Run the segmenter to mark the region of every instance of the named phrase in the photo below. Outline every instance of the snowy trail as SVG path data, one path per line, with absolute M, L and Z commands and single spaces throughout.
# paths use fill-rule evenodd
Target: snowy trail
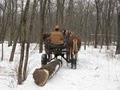
M 88 47 L 87 50 L 83 50 L 83 45 L 78 55 L 77 69 L 75 70 L 69 68 L 71 67 L 66 66 L 66 63 L 63 59 L 63 65 L 60 70 L 56 73 L 54 77 L 50 79 L 44 87 L 37 86 L 34 82 L 32 75 L 33 71 L 37 68 L 40 67 L 41 62 L 40 60 L 41 56 L 38 52 L 38 50 L 36 50 L 32 52 L 30 57 L 28 70 L 29 70 L 28 76 L 27 80 L 22 84 L 24 85 L 17 86 L 14 81 L 11 88 L 6 85 L 1 84 L 7 82 L 1 79 L 3 76 L 0 75 L 0 88 L 2 88 L 8 90 L 27 90 L 25 89 L 34 90 L 120 90 L 120 56 L 115 56 L 112 52 L 111 50 L 107 51 L 104 49 L 101 50 L 101 53 L 99 49 L 95 49 L 92 47 Z M 1 60 L 0 65 L 0 66 L 5 68 L 6 70 L 6 71 L 7 73 L 9 69 L 8 68 L 6 69 L 6 66 L 9 64 L 7 60 L 9 58 L 5 58 L 7 59 L 3 62 Z M 10 83 L 11 78 L 7 83 L 7 84 L 11 84 Z M 9 55 L 9 52 L 6 52 L 6 55 Z M 11 66 L 14 66 L 15 63 L 12 63 Z M 0 74 L 3 72 L 3 74 L 5 70 L 1 69 L 3 70 Z M 19 56 L 16 56 L 16 60 L 18 57 Z M 114 47 L 113 48 L 114 50 Z

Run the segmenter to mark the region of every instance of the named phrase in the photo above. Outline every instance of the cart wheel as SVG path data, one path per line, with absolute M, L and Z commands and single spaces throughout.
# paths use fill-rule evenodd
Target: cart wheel
M 47 54 L 42 54 L 41 59 L 41 66 L 43 66 L 47 64 L 48 60 L 47 58 Z
M 49 63 L 52 59 L 52 55 L 50 54 L 48 54 L 48 59 L 47 59 Z

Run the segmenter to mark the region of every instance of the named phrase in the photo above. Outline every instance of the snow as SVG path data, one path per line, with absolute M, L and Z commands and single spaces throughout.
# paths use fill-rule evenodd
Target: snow
M 93 46 L 87 47 L 87 50 L 84 50 L 84 48 L 82 45 L 81 49 L 78 54 L 77 69 L 71 69 L 70 66 L 67 66 L 65 61 L 66 60 L 62 59 L 63 63 L 63 65 L 55 75 L 49 80 L 48 81 L 45 86 L 41 87 L 36 85 L 34 82 L 33 76 L 32 75 L 35 69 L 41 67 L 41 54 L 39 54 L 38 47 L 38 45 L 36 44 L 31 44 L 30 51 L 30 53 L 28 65 L 28 72 L 27 70 L 28 75 L 27 80 L 22 83 L 24 84 L 20 85 L 17 85 L 17 70 L 19 62 L 20 50 L 20 46 L 18 43 L 17 48 L 15 54 L 14 62 L 9 63 L 9 59 L 12 47 L 7 47 L 7 42 L 5 42 L 4 45 L 4 60 L 2 61 L 0 61 L 0 89 L 3 90 L 47 90 L 120 90 L 120 55 L 116 55 L 114 54 L 115 50 L 115 46 L 111 46 L 110 49 L 111 50 L 106 50 L 106 47 L 100 50 L 100 48 L 94 49 Z M 0 45 L 0 53 L 1 51 L 1 43 Z

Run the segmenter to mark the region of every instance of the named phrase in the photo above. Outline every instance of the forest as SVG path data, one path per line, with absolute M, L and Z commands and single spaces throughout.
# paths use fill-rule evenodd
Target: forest
M 14 61 L 14 55 L 16 48 L 16 46 L 19 42 L 21 46 L 20 55 L 20 59 L 18 71 L 18 83 L 21 84 L 26 78 L 27 63 L 29 58 L 29 52 L 30 44 L 35 43 L 39 44 L 39 53 L 42 53 L 43 49 L 43 41 L 42 37 L 45 32 L 49 33 L 54 30 L 54 25 L 59 25 L 61 30 L 69 30 L 75 34 L 80 35 L 82 42 L 83 47 L 84 45 L 84 50 L 87 50 L 87 46 L 88 47 L 92 45 L 95 48 L 101 47 L 102 50 L 103 46 L 105 46 L 108 51 L 110 46 L 116 46 L 116 49 L 115 54 L 120 54 L 120 0 L 0 0 L 0 36 L 1 52 L 0 58 L 2 62 L 4 57 L 4 42 L 7 41 L 8 43 L 8 47 L 12 47 L 11 53 L 10 54 L 9 61 L 12 62 Z M 23 66 L 25 66 L 23 70 L 22 69 Z M 23 72 L 23 77 L 21 72 Z

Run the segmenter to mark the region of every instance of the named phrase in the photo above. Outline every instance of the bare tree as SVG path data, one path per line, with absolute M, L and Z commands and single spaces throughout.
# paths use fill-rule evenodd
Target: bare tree
M 57 0 L 57 4 L 56 15 L 56 25 L 61 25 L 59 26 L 63 27 L 63 21 L 64 23 L 63 19 L 64 21 L 63 15 L 64 17 L 64 8 L 65 0 Z
M 118 31 L 117 38 L 118 36 L 117 41 L 116 54 L 120 54 L 120 7 L 118 7 L 118 18 L 117 25 L 118 29 L 117 29 Z M 120 4 L 120 0 L 119 0 L 119 4 Z
M 110 39 L 109 41 L 110 30 L 111 26 L 110 28 L 111 18 L 111 6 L 112 0 L 109 0 L 108 3 L 108 9 L 107 20 L 106 24 L 107 22 L 106 27 L 106 43 L 107 49 L 109 49 L 109 45 Z
M 52 4 L 51 0 L 48 0 L 48 6 L 46 12 L 46 20 L 47 18 L 46 25 L 47 25 L 46 30 L 50 30 L 49 31 L 53 28 L 50 27 L 53 26 L 53 19 L 52 10 L 51 6 Z
M 97 48 L 98 40 L 98 36 L 97 35 L 100 30 L 100 16 L 101 10 L 100 12 L 101 1 L 99 0 L 95 0 L 96 6 L 96 11 L 97 21 L 95 34 L 95 46 L 93 47 Z
M 41 53 L 43 49 L 43 40 L 42 36 L 43 38 L 43 33 L 45 29 L 45 16 L 46 8 L 47 0 L 41 0 L 40 3 L 40 31 L 39 36 L 40 34 L 40 38 L 39 41 L 40 39 L 39 44 L 39 52 Z
M 87 5 L 85 15 L 86 19 L 85 20 L 85 35 L 86 39 L 85 37 L 84 49 L 86 50 L 86 45 L 89 38 L 88 37 L 88 25 L 89 13 L 90 1 L 90 0 L 87 2 Z
M 23 80 L 27 80 L 26 79 L 27 75 L 26 77 L 27 67 L 29 55 L 29 50 L 31 38 L 31 35 L 32 33 L 34 20 L 36 8 L 37 5 L 36 0 L 34 0 L 33 5 L 32 13 L 31 14 L 30 25 L 28 35 L 26 42 L 27 46 L 26 44 L 26 53 L 24 65 L 23 74 Z
M 22 12 L 23 14 L 23 10 L 22 10 L 21 15 L 20 23 L 18 27 L 18 29 L 15 34 L 16 34 L 14 37 L 13 42 L 14 40 L 13 45 L 10 57 L 9 61 L 13 61 L 15 49 L 16 49 L 17 41 L 21 34 L 21 31 L 23 20 L 25 17 L 25 15 L 23 18 Z M 17 8 L 16 11 L 17 13 Z M 22 8 L 23 9 L 23 5 Z M 16 18 L 15 17 L 15 19 L 16 19 Z
M 66 27 L 70 30 L 74 30 L 73 27 L 73 21 L 74 13 L 73 11 L 74 7 L 74 3 L 73 5 L 74 1 L 75 0 L 69 0 L 68 9 L 67 10 L 67 14 Z
M 14 35 L 14 31 L 16 31 L 16 24 L 17 26 L 16 22 L 17 8 L 17 0 L 9 0 L 9 6 L 8 10 L 10 17 L 8 22 L 9 24 L 8 28 L 9 32 L 8 46 L 12 46 L 12 43 Z
M 18 72 L 18 84 L 22 84 L 23 78 L 23 67 L 24 63 L 23 65 L 24 59 L 25 43 L 27 41 L 25 40 L 26 36 L 26 26 L 27 18 L 29 7 L 30 0 L 27 0 L 25 7 L 25 9 L 23 15 L 22 26 L 21 30 L 23 31 L 21 31 L 23 36 L 22 35 L 21 44 L 21 52 L 19 65 Z
M 2 51 L 1 60 L 3 60 L 4 52 L 4 47 L 3 49 L 4 45 L 4 41 L 6 30 L 6 26 L 5 28 L 6 24 L 5 19 L 5 14 L 7 6 L 7 1 L 5 0 L 4 5 L 5 3 L 3 10 L 2 25 L 2 30 L 1 31 L 2 35 L 1 33 L 2 45 Z
M 102 2 L 101 9 L 102 13 L 101 14 L 101 50 L 102 48 L 105 40 L 104 36 L 105 28 L 105 23 L 106 13 L 105 15 L 106 11 L 105 6 L 105 1 L 103 0 Z M 104 9 L 103 7 L 104 4 Z

